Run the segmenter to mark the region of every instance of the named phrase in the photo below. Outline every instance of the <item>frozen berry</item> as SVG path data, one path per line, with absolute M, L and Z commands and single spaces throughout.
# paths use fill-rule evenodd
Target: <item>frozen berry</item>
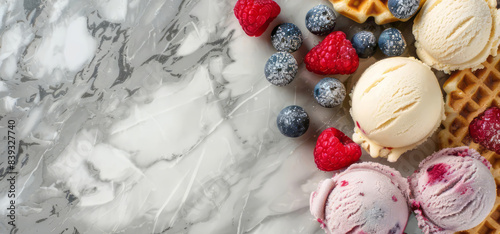
M 379 47 L 385 55 L 390 56 L 399 56 L 403 54 L 406 48 L 406 42 L 402 34 L 398 29 L 394 28 L 389 28 L 385 30 L 384 30 L 379 37 L 378 44 Z
M 317 5 L 308 11 L 305 18 L 306 28 L 312 33 L 316 35 L 326 35 L 333 31 L 336 23 L 336 16 L 332 9 L 325 5 Z
M 274 28 L 271 34 L 271 40 L 273 45 L 278 51 L 291 53 L 298 50 L 302 43 L 302 34 L 299 28 L 295 25 L 291 23 L 284 23 L 279 25 Z
M 296 75 L 298 70 L 298 66 L 297 62 L 294 57 L 290 53 L 284 52 L 279 52 L 272 55 L 268 60 L 265 66 L 265 71 L 264 69 L 266 79 L 271 83 L 277 86 L 284 86 L 290 83 L 294 79 Z
M 269 25 L 279 14 L 281 10 L 278 4 L 272 0 L 238 0 L 235 5 L 234 9 L 234 13 L 240 24 L 247 35 L 252 36 L 260 36 L 266 30 Z
M 318 169 L 325 171 L 331 171 L 341 169 L 346 167 L 350 165 L 359 160 L 362 153 L 360 146 L 355 143 L 347 136 L 342 132 L 334 128 L 328 128 L 321 133 L 317 140 L 315 149 L 314 150 L 314 159 Z
M 356 51 L 356 52 L 360 58 L 367 58 L 373 56 L 376 51 L 377 43 L 375 35 L 372 32 L 368 31 L 361 31 L 357 33 L 356 33 L 351 40 L 352 44 L 352 45 Z
M 304 62 L 306 65 L 307 70 L 321 75 L 336 74 L 351 74 L 357 70 L 359 63 L 359 59 L 350 41 L 346 39 L 346 35 L 340 31 L 335 31 L 330 34 L 321 42 L 309 51 L 305 57 Z
M 407 19 L 414 15 L 418 9 L 419 8 L 420 0 L 389 0 L 388 2 L 388 6 L 389 10 L 392 14 L 394 16 L 399 19 Z
M 500 154 L 500 109 L 496 107 L 491 107 L 481 114 L 473 119 L 469 125 L 469 133 L 473 141 L 492 151 L 494 151 L 498 154 Z
M 309 116 L 301 106 L 291 105 L 281 110 L 277 118 L 277 124 L 278 128 L 283 135 L 290 137 L 298 137 L 304 134 L 307 130 L 309 126 Z
M 314 96 L 317 101 L 321 106 L 329 108 L 336 106 L 342 103 L 345 98 L 346 94 L 346 90 L 343 84 L 339 80 L 334 78 L 326 77 L 319 81 L 316 85 L 314 89 Z

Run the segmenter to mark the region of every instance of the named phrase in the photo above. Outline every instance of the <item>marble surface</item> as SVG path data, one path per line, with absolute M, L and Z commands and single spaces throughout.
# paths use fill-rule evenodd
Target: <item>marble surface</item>
M 316 139 L 324 128 L 335 127 L 352 136 L 354 127 L 349 112 L 349 99 L 340 107 L 328 109 L 317 105 L 312 94 L 313 86 L 323 77 L 308 72 L 302 61 L 306 52 L 324 38 L 313 35 L 307 31 L 304 20 L 307 10 L 319 3 L 330 5 L 326 0 L 277 0 L 282 12 L 262 37 L 246 37 L 233 15 L 234 0 L 0 0 L 0 137 L 0 208 L 0 233 L 324 233 L 309 212 L 309 196 L 320 180 L 332 176 L 333 172 L 321 172 L 315 166 L 312 154 Z M 270 29 L 282 22 L 292 22 L 299 26 L 304 35 L 304 44 L 294 55 L 299 63 L 299 72 L 294 81 L 286 87 L 274 87 L 264 78 L 263 69 L 267 58 L 275 52 L 270 42 Z M 281 135 L 276 126 L 276 116 L 282 108 L 293 104 L 303 106 L 312 120 L 307 134 L 293 139 Z M 397 163 L 388 163 L 383 159 L 371 159 L 365 152 L 361 160 L 382 162 L 397 169 L 406 176 L 413 172 L 418 162 L 436 149 L 436 135 L 417 149 L 404 154 Z M 411 22 L 377 26 L 372 23 L 357 24 L 339 15 L 337 29 L 350 35 L 364 27 L 379 32 L 386 27 L 393 26 L 403 30 L 410 48 L 404 56 L 414 56 Z M 372 59 L 362 59 L 360 67 L 353 75 L 333 76 L 343 81 L 349 91 L 366 67 L 385 56 L 379 51 Z M 411 217 L 406 233 L 418 233 L 415 219 Z M 8 215 L 12 201 L 15 205 L 14 223 Z M 10 152 L 8 140 L 15 138 L 14 151 Z M 8 155 L 16 159 L 9 164 Z M 13 192 L 10 177 L 15 182 Z

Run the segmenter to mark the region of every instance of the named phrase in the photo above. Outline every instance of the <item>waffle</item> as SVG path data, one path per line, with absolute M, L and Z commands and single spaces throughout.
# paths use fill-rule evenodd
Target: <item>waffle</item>
M 366 21 L 368 17 L 374 17 L 376 24 L 380 25 L 392 22 L 399 21 L 407 21 L 408 19 L 404 20 L 400 20 L 392 15 L 387 6 L 388 0 L 330 0 L 330 1 L 337 12 L 359 23 L 362 23 Z M 420 7 L 425 3 L 425 0 L 421 0 Z
M 492 172 L 497 185 L 497 198 L 493 209 L 488 218 L 475 228 L 459 233 L 500 233 L 500 155 L 481 146 L 473 142 L 468 133 L 468 125 L 474 118 L 491 106 L 495 106 L 500 107 L 500 54 L 494 57 L 490 56 L 483 64 L 485 68 L 471 72 L 470 69 L 454 72 L 446 82 L 443 87 L 447 94 L 445 108 L 446 114 L 446 118 L 443 122 L 444 129 L 439 132 L 440 148 L 454 147 L 466 145 L 479 151 L 481 155 L 488 159 L 493 166 Z

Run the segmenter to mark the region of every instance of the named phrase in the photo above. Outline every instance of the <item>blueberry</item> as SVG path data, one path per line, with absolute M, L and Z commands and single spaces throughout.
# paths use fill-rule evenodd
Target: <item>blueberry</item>
M 274 47 L 279 51 L 287 52 L 291 53 L 299 49 L 302 43 L 302 34 L 299 28 L 295 25 L 291 23 L 284 23 L 279 25 L 274 28 L 271 34 L 271 40 Z
M 284 52 L 278 52 L 270 56 L 265 66 L 265 76 L 268 81 L 274 85 L 279 86 L 284 86 L 290 83 L 294 79 L 296 74 L 297 74 L 298 66 L 297 62 L 294 57 L 290 53 Z
M 346 90 L 343 84 L 338 80 L 334 78 L 326 77 L 319 81 L 316 85 L 314 89 L 314 96 L 317 101 L 321 106 L 329 108 L 336 106 L 342 103 L 345 98 L 346 94 Z
M 400 233 L 402 232 L 401 227 L 399 223 L 396 223 L 394 227 L 389 230 L 388 234 L 395 234 Z
M 307 29 L 312 33 L 316 35 L 326 35 L 333 31 L 336 23 L 336 16 L 332 9 L 325 5 L 317 5 L 311 9 L 307 12 L 305 20 Z
M 372 32 L 366 31 L 360 31 L 354 35 L 351 41 L 353 46 L 356 51 L 356 52 L 360 58 L 367 58 L 373 56 L 376 51 L 377 44 L 376 39 L 376 38 Z
M 301 106 L 291 105 L 281 110 L 277 118 L 277 124 L 278 128 L 283 135 L 290 137 L 298 137 L 304 134 L 307 130 L 309 126 L 309 118 L 307 114 Z
M 398 56 L 402 55 L 405 50 L 406 47 L 406 43 L 404 38 L 402 34 L 398 29 L 394 28 L 389 28 L 385 30 L 384 30 L 379 37 L 378 41 L 378 45 L 379 47 L 385 55 L 390 56 Z
M 419 7 L 420 1 L 421 0 L 389 0 L 388 2 L 388 6 L 389 10 L 396 18 L 401 19 L 405 19 L 409 18 L 415 14 Z

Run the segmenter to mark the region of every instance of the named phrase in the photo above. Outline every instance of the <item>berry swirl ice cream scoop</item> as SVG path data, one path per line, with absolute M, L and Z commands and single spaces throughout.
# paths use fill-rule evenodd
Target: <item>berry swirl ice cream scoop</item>
M 419 170 L 409 177 L 409 181 L 411 190 L 410 197 L 410 201 L 417 218 L 419 227 L 426 233 L 451 233 L 466 230 L 474 227 L 481 223 L 487 216 L 493 207 L 496 197 L 496 185 L 493 177 L 490 171 L 491 164 L 475 150 L 467 147 L 458 147 L 456 148 L 447 148 L 433 154 L 422 161 L 419 166 Z
M 400 174 L 399 172 L 387 166 L 376 163 L 368 162 L 352 165 L 343 172 L 336 175 L 333 178 L 324 180 L 319 183 L 318 189 L 311 194 L 310 201 L 310 210 L 327 234 L 342 233 L 381 233 L 398 234 L 403 233 L 407 223 L 409 214 L 409 208 L 407 204 L 407 196 L 409 189 L 407 182 Z

